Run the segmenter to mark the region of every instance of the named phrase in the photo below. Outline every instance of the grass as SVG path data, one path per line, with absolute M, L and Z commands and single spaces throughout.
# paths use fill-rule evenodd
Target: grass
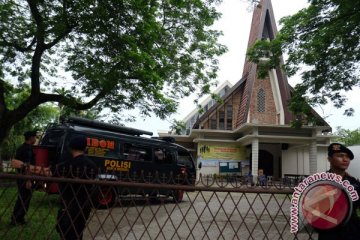
M 33 239 L 48 239 L 55 240 L 60 239 L 55 229 L 56 218 L 59 207 L 58 202 L 58 195 L 49 195 L 43 192 L 34 191 L 33 194 L 28 212 L 26 216 L 27 224 L 14 227 L 10 225 L 10 219 L 17 197 L 17 189 L 14 185 L 9 187 L 0 187 L 0 240 Z

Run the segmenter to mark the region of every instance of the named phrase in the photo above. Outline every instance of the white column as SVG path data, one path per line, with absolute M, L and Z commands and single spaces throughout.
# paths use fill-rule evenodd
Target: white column
M 252 173 L 254 181 L 255 182 L 257 182 L 258 172 L 258 166 L 259 148 L 259 142 L 258 138 L 256 138 L 252 140 L 252 160 L 251 158 L 252 164 Z
M 318 172 L 317 165 L 317 144 L 316 140 L 312 140 L 309 147 L 309 167 L 310 175 L 314 174 L 314 173 Z

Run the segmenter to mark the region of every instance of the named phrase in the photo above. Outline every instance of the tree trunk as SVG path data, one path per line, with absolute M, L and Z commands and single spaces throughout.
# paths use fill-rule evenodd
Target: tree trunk
M 3 167 L 2 152 L 2 148 L 0 144 L 0 173 L 3 172 Z
M 11 129 L 17 121 L 13 121 L 9 115 L 7 114 L 6 114 L 1 117 L 0 120 L 0 149 L 2 145 L 2 144 L 8 135 Z

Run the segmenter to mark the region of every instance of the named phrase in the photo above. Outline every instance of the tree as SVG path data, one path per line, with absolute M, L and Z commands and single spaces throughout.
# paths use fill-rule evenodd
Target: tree
M 183 130 L 187 129 L 186 128 L 186 123 L 182 121 L 174 120 L 173 120 L 170 127 L 171 132 L 175 133 L 177 135 L 181 135 Z
M 16 148 L 22 143 L 24 142 L 24 132 L 30 130 L 38 130 L 40 135 L 49 122 L 54 122 L 59 114 L 57 107 L 50 104 L 43 104 L 32 111 L 23 119 L 15 124 L 14 126 L 10 131 L 8 135 L 4 140 L 2 145 L 0 149 L 1 159 L 8 159 L 13 156 L 14 156 Z
M 0 148 L 0 164 L 2 159 L 8 159 L 14 155 L 16 149 L 24 140 L 23 132 L 30 130 L 39 130 L 39 135 L 49 122 L 55 122 L 59 115 L 59 108 L 50 103 L 39 106 L 33 110 L 24 118 L 16 123 L 13 127 L 9 132 L 8 136 L 4 139 L 3 143 Z M 7 105 L 9 109 L 13 109 L 17 108 L 19 104 L 30 95 L 30 90 L 29 86 L 25 85 L 20 89 L 9 88 L 7 91 L 12 98 L 5 99 Z
M 78 110 L 83 110 L 95 107 L 99 110 L 108 108 L 115 113 L 128 109 L 139 108 L 142 114 L 146 116 L 152 112 L 162 119 L 176 111 L 178 100 L 196 91 L 200 95 L 214 83 L 218 66 L 217 56 L 225 52 L 226 48 L 216 42 L 221 33 L 209 28 L 220 15 L 214 7 L 222 0 L 179 0 L 175 1 L 155 0 L 131 1 L 109 0 L 54 0 L 34 1 L 8 0 L 1 0 L 0 5 L 0 144 L 4 139 L 13 125 L 25 117 L 38 106 L 47 102 L 54 102 Z M 5 100 L 12 97 L 7 89 L 12 88 L 21 89 L 24 83 L 30 83 L 32 93 L 14 109 L 10 109 Z
M 248 55 L 251 61 L 257 63 L 262 74 L 270 69 L 280 65 L 280 57 L 285 53 L 288 57 L 284 65 L 288 75 L 291 76 L 301 70 L 302 82 L 295 86 L 294 97 L 290 104 L 290 109 L 296 114 L 300 114 L 307 104 L 313 105 L 320 104 L 325 104 L 331 101 L 336 107 L 342 108 L 347 98 L 343 95 L 343 91 L 350 91 L 354 86 L 359 86 L 360 38 L 360 1 L 342 0 L 311 0 L 308 8 L 303 9 L 297 13 L 291 16 L 283 18 L 280 22 L 282 27 L 275 39 L 269 42 L 265 41 L 259 41 L 248 51 Z M 270 53 L 270 61 L 262 64 L 259 60 L 264 51 Z M 354 110 L 350 108 L 345 110 L 344 114 L 349 116 L 353 115 Z
M 360 144 L 360 128 L 359 128 L 355 130 L 350 130 L 344 129 L 340 127 L 337 127 L 335 134 L 336 135 L 338 136 L 337 141 L 342 142 L 347 146 L 350 146 Z

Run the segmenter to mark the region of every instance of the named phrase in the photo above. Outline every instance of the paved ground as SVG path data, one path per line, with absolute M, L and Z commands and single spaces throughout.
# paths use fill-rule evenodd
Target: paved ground
M 184 201 L 179 204 L 172 203 L 170 199 L 165 199 L 151 203 L 144 200 L 134 200 L 121 201 L 121 206 L 107 210 L 100 210 L 94 211 L 84 235 L 84 239 L 162 239 L 209 239 L 213 240 L 222 239 L 226 240 L 231 239 L 311 239 L 307 233 L 298 233 L 296 236 L 290 233 L 286 218 L 289 216 L 290 200 L 283 195 L 255 194 L 228 193 L 198 192 L 184 194 Z M 311 236 L 316 239 L 315 235 Z

